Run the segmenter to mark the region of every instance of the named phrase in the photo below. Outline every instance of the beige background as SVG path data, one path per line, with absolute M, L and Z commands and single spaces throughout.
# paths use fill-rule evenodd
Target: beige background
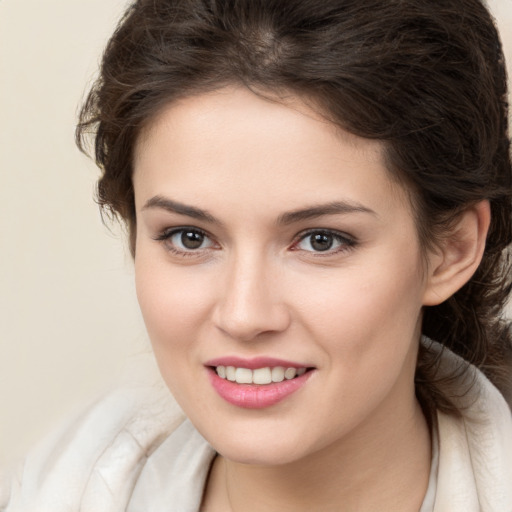
M 0 0 L 0 465 L 13 461 L 71 410 L 76 409 L 116 381 L 125 366 L 148 346 L 134 296 L 132 267 L 119 232 L 112 234 L 101 224 L 97 208 L 91 199 L 97 172 L 93 165 L 74 148 L 73 135 L 77 106 L 95 72 L 102 47 L 127 0 Z M 490 5 L 496 14 L 509 57 L 512 61 L 512 0 L 491 0 Z

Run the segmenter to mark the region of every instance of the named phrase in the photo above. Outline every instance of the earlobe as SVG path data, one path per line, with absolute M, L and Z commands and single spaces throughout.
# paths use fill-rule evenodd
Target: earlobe
M 452 230 L 444 238 L 439 246 L 438 251 L 429 255 L 429 266 L 423 304 L 427 306 L 437 305 L 445 301 L 469 281 L 480 264 L 484 252 L 486 239 L 490 223 L 490 206 L 488 201 L 484 200 L 466 209 L 460 216 Z

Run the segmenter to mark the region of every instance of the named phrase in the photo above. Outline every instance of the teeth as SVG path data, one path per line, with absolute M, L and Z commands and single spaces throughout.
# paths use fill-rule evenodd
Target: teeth
M 273 382 L 282 382 L 284 379 L 284 375 L 285 371 L 283 367 L 273 367 L 271 373 L 271 377 Z
M 252 372 L 252 382 L 255 384 L 269 384 L 272 382 L 272 378 L 271 369 L 267 367 L 265 368 L 257 369 Z
M 284 380 L 289 380 L 302 375 L 306 372 L 306 368 L 286 368 L 278 366 L 273 368 L 267 367 L 252 370 L 245 368 L 238 368 L 231 366 L 217 366 L 216 371 L 217 375 L 222 378 L 240 384 L 254 384 L 263 385 L 273 383 L 278 383 Z
M 229 366 L 225 368 L 226 374 L 226 379 L 233 382 L 236 380 L 235 375 L 235 369 L 233 366 Z
M 289 380 L 293 379 L 296 375 L 297 374 L 297 370 L 294 368 L 287 368 L 284 373 L 285 379 Z
M 242 368 L 237 368 L 235 372 L 235 381 L 240 384 L 251 384 L 253 380 L 253 376 L 252 373 L 253 373 L 250 369 Z

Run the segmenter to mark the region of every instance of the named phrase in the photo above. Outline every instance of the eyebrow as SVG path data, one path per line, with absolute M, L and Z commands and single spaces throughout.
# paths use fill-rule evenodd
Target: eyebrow
M 315 205 L 285 213 L 279 216 L 277 223 L 285 225 L 301 221 L 328 215 L 359 213 L 365 213 L 378 216 L 376 212 L 360 204 L 347 201 L 336 201 L 325 204 Z
M 221 224 L 219 220 L 205 210 L 191 206 L 157 195 L 148 200 L 142 208 L 142 211 L 153 208 L 159 208 L 174 213 L 187 216 L 202 221 L 215 224 Z
M 323 216 L 330 215 L 357 213 L 366 213 L 378 216 L 376 212 L 360 204 L 347 201 L 336 201 L 324 204 L 315 205 L 284 213 L 279 216 L 277 220 L 277 225 L 287 225 L 306 220 Z M 157 195 L 148 200 L 142 208 L 143 211 L 148 209 L 157 208 L 163 209 L 172 213 L 183 215 L 199 220 L 213 224 L 222 225 L 221 221 L 216 218 L 205 210 L 172 200 L 168 198 Z

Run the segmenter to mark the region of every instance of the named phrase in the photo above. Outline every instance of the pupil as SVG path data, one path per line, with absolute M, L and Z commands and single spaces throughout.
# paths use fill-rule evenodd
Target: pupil
M 195 249 L 199 248 L 202 244 L 204 239 L 203 235 L 199 233 L 190 231 L 191 232 L 183 232 L 181 237 L 181 241 L 184 247 L 188 249 Z
M 312 236 L 311 244 L 314 249 L 318 251 L 325 251 L 331 248 L 333 244 L 333 238 L 331 235 L 323 234 L 317 234 Z

